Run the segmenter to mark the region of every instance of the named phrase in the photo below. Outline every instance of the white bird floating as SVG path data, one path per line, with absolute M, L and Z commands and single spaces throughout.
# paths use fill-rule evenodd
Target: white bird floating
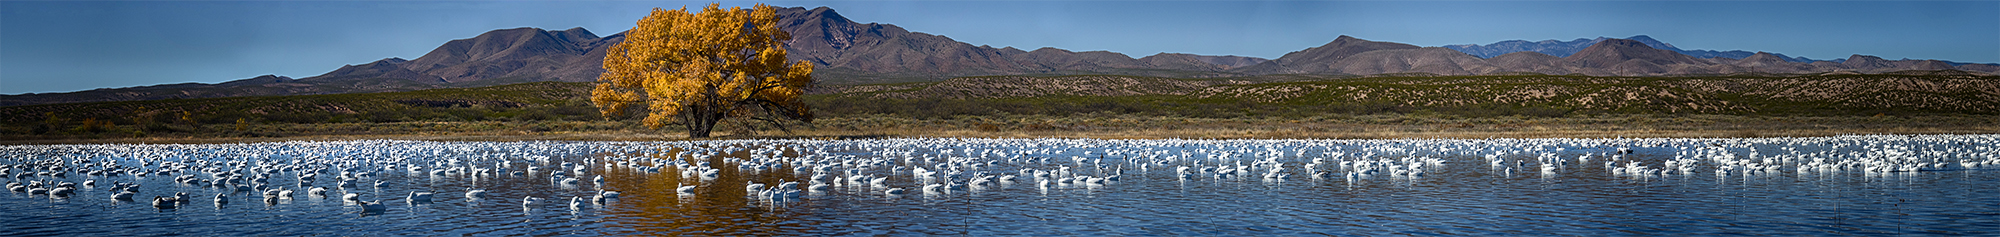
M 684 185 L 676 189 L 677 193 L 684 195 L 691 195 L 695 193 L 695 190 L 697 186 L 693 185 Z
M 466 188 L 467 190 L 465 196 L 469 199 L 481 199 L 486 197 L 487 191 L 483 189 Z
M 527 196 L 523 198 L 522 205 L 525 207 L 532 207 L 546 199 L 531 196 Z
M 364 201 L 359 201 L 358 204 L 362 207 L 364 212 L 381 212 L 386 210 L 386 206 L 379 201 L 374 202 Z
M 618 199 L 620 192 L 605 190 L 606 175 L 659 175 L 681 185 L 623 188 L 640 195 L 648 188 L 671 188 L 682 197 L 691 197 L 701 185 L 716 193 L 732 193 L 737 186 L 718 182 L 724 172 L 743 180 L 745 198 L 777 204 L 804 191 L 823 198 L 826 194 L 901 195 L 908 189 L 946 197 L 1013 188 L 1015 181 L 1051 192 L 1078 187 L 1099 192 L 1124 190 L 1104 187 L 1149 182 L 1288 182 L 1295 177 L 1342 179 L 1349 183 L 1374 180 L 1405 182 L 1433 177 L 1470 177 L 1451 172 L 1487 172 L 1485 177 L 1506 178 L 1533 173 L 1546 177 L 1596 176 L 1638 180 L 1697 175 L 1737 178 L 1784 175 L 1861 174 L 1993 169 L 2000 164 L 2000 135 L 1872 135 L 1792 138 L 1694 139 L 1552 139 L 1262 140 L 1134 140 L 928 138 L 864 140 L 748 140 L 649 142 L 578 142 L 454 143 L 389 140 L 289 142 L 250 144 L 148 144 L 146 149 L 105 149 L 122 145 L 49 145 L 0 150 L 0 169 L 8 191 L 58 198 L 89 192 L 104 181 L 113 200 L 129 201 L 140 192 L 138 182 L 176 182 L 168 189 L 215 195 L 223 203 L 231 192 L 241 191 L 270 200 L 290 198 L 294 189 L 304 189 L 312 198 L 323 198 L 330 189 L 342 189 L 344 201 L 380 205 L 379 200 L 361 202 L 358 186 L 366 184 L 383 193 L 395 183 L 424 187 L 416 178 L 447 181 L 472 180 L 464 195 L 477 200 L 488 194 L 484 180 L 535 177 L 535 184 L 574 185 L 587 177 L 598 191 L 590 200 Z M 191 200 L 186 193 L 152 199 L 157 208 L 179 207 Z M 405 199 L 412 202 L 430 201 L 433 193 L 409 191 Z M 542 200 L 524 196 L 522 205 L 531 207 Z
M 167 209 L 176 208 L 178 204 L 179 200 L 171 198 L 156 196 L 152 201 L 152 205 L 157 208 L 163 209 Z
M 591 199 L 593 203 L 602 203 L 608 199 L 617 199 L 621 193 L 616 191 L 601 190 L 598 194 L 593 196 Z
M 433 197 L 434 193 L 430 192 L 424 192 L 410 191 L 406 198 L 408 202 L 418 203 L 423 202 L 431 202 Z

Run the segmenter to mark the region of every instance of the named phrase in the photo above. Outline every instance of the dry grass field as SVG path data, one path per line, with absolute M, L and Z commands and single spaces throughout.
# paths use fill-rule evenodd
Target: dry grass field
M 1625 137 L 1746 137 L 1874 134 L 2000 133 L 2000 76 L 1882 74 L 1878 75 L 1835 75 L 1668 77 L 1600 77 L 1547 75 L 1358 77 L 1290 76 L 1184 79 L 1128 76 L 966 77 L 933 82 L 861 85 L 822 85 L 804 98 L 818 117 L 811 124 L 789 124 L 784 131 L 768 124 L 727 121 L 714 131 L 723 138 L 984 137 L 1183 138 L 1428 138 Z M 497 86 L 380 93 L 249 97 L 56 104 L 0 107 L 0 143 L 155 142 L 219 142 L 312 139 L 531 140 L 645 140 L 682 139 L 683 131 L 646 129 L 628 115 L 604 116 L 587 101 L 590 83 L 539 82 Z

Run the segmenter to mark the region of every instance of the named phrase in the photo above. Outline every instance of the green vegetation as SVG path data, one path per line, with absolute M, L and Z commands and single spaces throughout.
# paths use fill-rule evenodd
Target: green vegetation
M 1527 136 L 1726 136 L 1827 135 L 1846 133 L 1941 133 L 1996 132 L 2000 120 L 2000 77 L 1953 75 L 1850 75 L 1677 77 L 1493 76 L 1422 77 L 1323 77 L 1280 75 L 1262 77 L 1186 79 L 1116 76 L 970 77 L 934 82 L 862 85 L 825 85 L 803 98 L 819 118 L 813 124 L 786 134 L 757 123 L 727 120 L 715 129 L 723 135 L 742 134 L 822 136 L 879 135 L 914 136 L 1268 137 Z M 663 134 L 669 132 L 646 129 L 630 114 L 607 119 L 588 101 L 591 83 L 538 82 L 487 87 L 362 94 L 311 95 L 84 103 L 0 107 L 0 140 L 32 140 L 156 137 L 273 137 L 345 135 L 474 134 L 501 136 L 564 134 Z
M 204 136 L 277 136 L 272 131 L 255 129 L 267 124 L 385 124 L 409 122 L 551 122 L 604 120 L 585 98 L 589 86 L 583 83 L 537 82 L 499 86 L 381 93 L 184 99 L 60 104 L 0 107 L 0 132 L 10 139 L 143 136 L 168 134 Z M 360 129 L 349 133 L 363 133 L 374 129 Z
M 1282 76 L 1188 80 L 1116 76 L 982 77 L 952 79 L 944 82 L 854 86 L 833 89 L 838 92 L 807 98 L 828 114 L 884 114 L 907 117 L 934 118 L 961 115 L 1019 114 L 1060 116 L 1092 112 L 1207 118 L 1279 117 L 1298 118 L 1326 115 L 1411 114 L 1462 117 L 1524 116 L 1539 117 L 1610 114 L 1790 116 L 1956 115 L 1993 115 L 2000 112 L 2000 77 L 1951 76 L 1869 75 L 1695 77 L 1603 77 L 1528 75 L 1493 76 L 1319 78 Z M 1044 85 L 1067 84 L 1025 89 L 1018 85 Z

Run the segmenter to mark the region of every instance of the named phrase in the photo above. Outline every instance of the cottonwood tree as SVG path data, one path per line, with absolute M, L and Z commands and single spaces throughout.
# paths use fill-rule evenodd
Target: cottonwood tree
M 792 37 L 776 25 L 776 9 L 760 3 L 748 10 L 737 7 L 722 9 L 719 4 L 710 4 L 697 13 L 689 13 L 685 7 L 676 10 L 654 9 L 650 15 L 639 20 L 636 27 L 625 33 L 626 40 L 610 48 L 603 62 L 605 71 L 592 93 L 591 99 L 609 119 L 634 111 L 634 107 L 644 105 L 645 117 L 642 122 L 652 130 L 678 123 L 685 127 L 692 138 L 709 137 L 710 130 L 726 118 L 741 118 L 766 122 L 783 130 L 784 119 L 808 122 L 814 118 L 800 98 L 806 87 L 811 86 L 813 65 L 807 62 L 788 62 L 783 44 Z

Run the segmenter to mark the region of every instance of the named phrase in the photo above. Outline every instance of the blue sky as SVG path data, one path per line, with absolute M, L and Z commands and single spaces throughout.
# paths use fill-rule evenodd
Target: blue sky
M 1054 47 L 1077 51 L 1106 50 L 1137 57 L 1166 52 L 1275 58 L 1291 51 L 1322 45 L 1340 35 L 1418 45 L 1483 44 L 1512 39 L 1535 40 L 1648 35 L 1685 49 L 1768 51 L 1818 59 L 1844 58 L 1851 54 L 1988 63 L 2000 62 L 2000 1 L 1607 1 L 958 1 L 768 1 L 774 6 L 831 7 L 854 21 L 892 24 L 973 44 L 1027 49 Z M 628 29 L 652 7 L 698 7 L 709 2 L 654 1 L 506 2 L 462 1 L 134 1 L 80 2 L 0 1 L 0 94 L 59 92 L 183 82 L 212 83 L 272 74 L 301 78 L 321 74 L 339 67 L 391 57 L 414 59 L 448 40 L 473 37 L 488 30 L 521 27 L 552 29 L 583 27 L 603 36 Z M 724 1 L 725 6 L 748 6 L 753 2 Z

